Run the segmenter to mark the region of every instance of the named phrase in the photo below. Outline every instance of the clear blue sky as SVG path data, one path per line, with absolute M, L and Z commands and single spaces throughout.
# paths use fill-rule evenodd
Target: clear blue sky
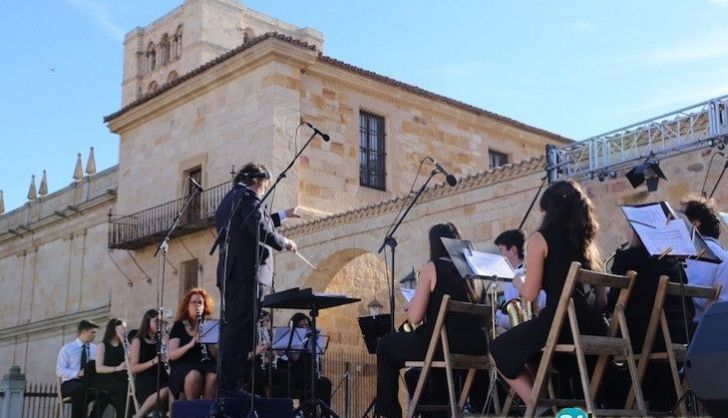
M 581 139 L 714 97 L 728 92 L 728 0 L 656 1 L 611 0 L 535 1 L 354 1 L 248 0 L 244 5 L 287 22 L 323 31 L 327 55 L 574 139 Z M 89 147 L 94 145 L 98 170 L 117 164 L 118 138 L 107 131 L 101 117 L 119 109 L 123 35 L 136 26 L 143 26 L 180 4 L 182 0 L 7 0 L 0 2 L 0 51 L 3 57 L 0 72 L 0 190 L 4 191 L 6 212 L 25 203 L 31 174 L 36 174 L 38 185 L 43 168 L 47 170 L 50 192 L 70 184 L 77 152 L 82 152 L 85 165 Z

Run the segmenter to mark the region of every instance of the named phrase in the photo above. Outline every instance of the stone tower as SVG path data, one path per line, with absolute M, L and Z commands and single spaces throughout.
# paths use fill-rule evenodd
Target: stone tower
M 277 32 L 316 46 L 319 51 L 323 48 L 323 35 L 314 29 L 297 27 L 246 8 L 237 0 L 185 0 L 181 5 L 144 27 L 138 27 L 126 34 L 124 42 L 124 60 L 122 90 L 122 107 L 127 105 L 155 91 L 167 83 L 174 82 L 179 75 L 183 75 L 207 63 L 252 38 L 268 32 Z

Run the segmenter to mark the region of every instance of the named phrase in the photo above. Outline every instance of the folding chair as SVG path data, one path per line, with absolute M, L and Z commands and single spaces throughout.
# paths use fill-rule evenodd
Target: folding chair
M 138 401 L 135 395 L 135 384 L 134 375 L 131 371 L 129 358 L 125 355 L 125 361 L 127 370 L 128 382 L 126 399 L 124 417 L 129 417 L 130 407 L 130 403 L 133 402 L 134 407 L 134 411 L 139 411 L 140 406 Z
M 424 361 L 409 361 L 405 363 L 405 367 L 416 367 L 421 369 L 415 392 L 408 409 L 408 418 L 413 418 L 418 410 L 433 409 L 437 407 L 421 407 L 419 403 L 426 381 L 432 368 L 445 368 L 449 399 L 449 409 L 452 417 L 462 416 L 465 403 L 469 395 L 477 370 L 490 370 L 494 368 L 487 354 L 481 355 L 474 355 L 451 353 L 445 321 L 448 313 L 458 313 L 475 315 L 483 317 L 483 326 L 488 329 L 492 306 L 451 300 L 450 295 L 444 295 L 434 327 L 433 332 Z M 453 370 L 468 370 L 459 398 L 456 404 L 455 386 Z M 441 345 L 443 361 L 435 361 L 434 357 Z M 501 414 L 497 399 L 495 400 L 496 413 Z M 496 381 L 491 380 L 489 392 L 493 389 Z
M 676 395 L 679 399 L 686 386 L 685 381 L 680 379 L 677 363 L 678 360 L 683 360 L 687 352 L 686 344 L 673 343 L 664 309 L 664 303 L 667 296 L 682 297 L 683 293 L 686 297 L 707 299 L 711 305 L 719 298 L 721 290 L 720 286 L 711 287 L 684 285 L 684 290 L 679 283 L 670 282 L 669 277 L 662 275 L 659 281 L 654 305 L 650 317 L 641 353 L 637 355 L 637 381 L 641 386 L 649 361 L 667 361 L 671 371 Z M 661 352 L 653 351 L 654 343 L 659 325 L 661 330 L 666 351 Z M 632 385 L 624 408 L 630 408 L 635 402 L 634 385 Z M 687 412 L 684 401 L 679 403 L 681 415 L 686 416 Z
M 57 382 L 56 391 L 56 400 L 54 412 L 54 418 L 63 418 L 63 408 L 64 404 L 69 403 L 73 400 L 70 396 L 63 397 L 61 393 L 61 386 L 62 382 L 60 377 L 56 376 L 56 384 Z
M 538 368 L 531 393 L 527 401 L 526 417 L 533 417 L 536 409 L 539 405 L 558 406 L 573 406 L 577 404 L 584 404 L 589 414 L 616 415 L 646 415 L 646 410 L 640 386 L 635 387 L 638 410 L 595 410 L 594 398 L 599 389 L 609 357 L 619 355 L 626 359 L 632 381 L 637 382 L 637 373 L 623 307 L 628 303 L 636 274 L 630 270 L 625 277 L 582 269 L 580 263 L 572 261 L 559 301 Z M 581 335 L 579 330 L 575 307 L 572 297 L 572 293 L 577 283 L 589 284 L 595 287 L 605 286 L 621 289 L 608 331 L 606 336 Z M 545 399 L 540 396 L 547 378 L 554 353 L 568 353 L 576 355 L 584 400 Z M 559 344 L 558 341 L 563 324 L 567 317 L 574 342 L 570 344 Z M 598 355 L 597 363 L 591 378 L 589 379 L 585 355 Z

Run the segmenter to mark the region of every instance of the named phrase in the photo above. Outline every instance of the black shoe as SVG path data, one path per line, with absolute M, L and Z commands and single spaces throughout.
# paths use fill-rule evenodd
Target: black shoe
M 243 389 L 219 389 L 219 398 L 224 399 L 248 400 L 250 400 L 253 395 L 249 392 L 248 392 Z M 256 400 L 257 399 L 261 398 L 256 396 Z

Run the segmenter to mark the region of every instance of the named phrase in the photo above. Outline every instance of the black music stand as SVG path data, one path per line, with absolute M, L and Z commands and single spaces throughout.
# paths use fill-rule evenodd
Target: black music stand
M 382 315 L 365 316 L 359 317 L 358 320 L 359 326 L 369 354 L 376 354 L 377 346 L 379 340 L 382 336 L 391 332 L 391 323 L 392 319 L 390 314 L 380 314 Z
M 309 288 L 302 289 L 294 288 L 288 290 L 268 295 L 262 300 L 262 307 L 268 308 L 301 309 L 309 309 L 311 318 L 310 341 L 318 341 L 318 332 L 315 322 L 320 310 L 357 302 L 361 300 L 341 295 L 316 294 Z M 316 417 L 319 410 L 323 411 L 331 417 L 340 418 L 328 405 L 316 397 L 315 391 L 316 385 L 316 356 L 318 344 L 308 343 L 310 354 L 310 395 L 294 412 L 294 416 L 303 411 L 304 417 Z

